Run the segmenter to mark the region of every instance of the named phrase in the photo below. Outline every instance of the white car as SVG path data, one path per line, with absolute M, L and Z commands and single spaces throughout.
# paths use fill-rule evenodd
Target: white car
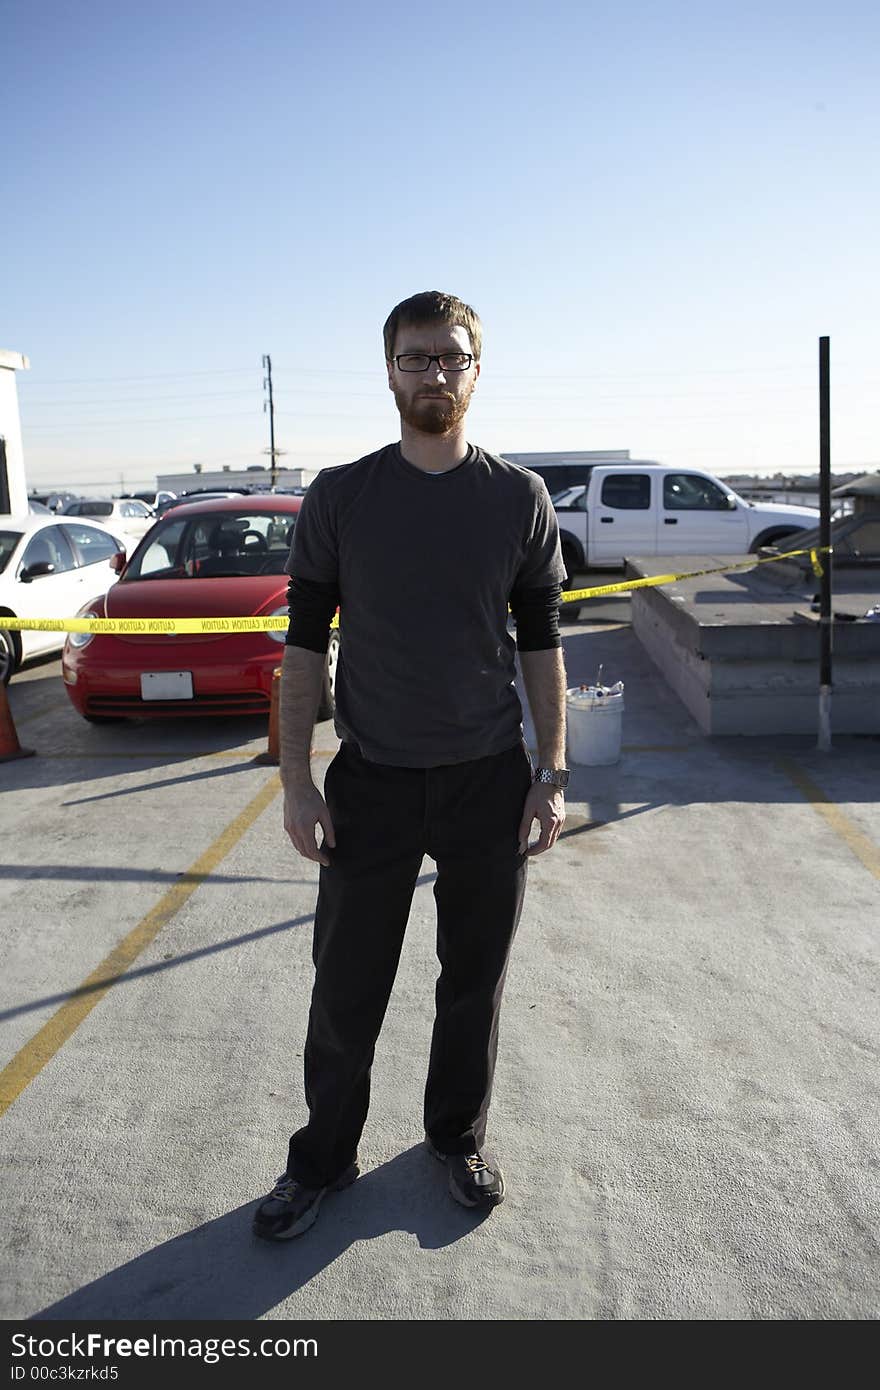
M 132 498 L 79 498 L 65 505 L 63 516 L 86 517 L 97 520 L 114 530 L 117 534 L 122 531 L 139 541 L 156 521 L 156 513 L 146 502 Z
M 586 486 L 582 484 L 565 488 L 558 492 L 551 494 L 551 501 L 554 508 L 575 509 L 586 491 Z
M 63 618 L 75 616 L 91 599 L 101 597 L 119 578 L 109 562 L 120 551 L 128 553 L 132 541 L 95 521 L 51 514 L 29 514 L 16 517 L 0 516 L 0 679 L 5 685 L 22 661 L 63 647 L 66 635 L 63 631 L 13 630 L 3 628 L 3 615 L 24 618 Z

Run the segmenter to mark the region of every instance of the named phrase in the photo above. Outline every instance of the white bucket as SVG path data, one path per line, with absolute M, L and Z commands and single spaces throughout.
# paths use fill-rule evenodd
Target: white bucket
M 613 687 L 583 685 L 566 691 L 568 759 L 570 763 L 582 765 L 600 765 L 613 764 L 619 760 L 621 746 L 623 702 L 623 682 L 618 681 Z

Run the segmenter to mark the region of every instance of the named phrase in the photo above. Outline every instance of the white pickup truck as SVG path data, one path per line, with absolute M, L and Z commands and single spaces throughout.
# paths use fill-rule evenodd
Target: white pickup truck
M 821 515 L 816 508 L 746 501 L 715 477 L 702 471 L 634 461 L 592 466 L 587 483 L 555 494 L 551 480 L 544 472 L 558 518 L 563 557 L 568 574 L 566 587 L 571 587 L 574 573 L 587 569 L 622 569 L 627 555 L 744 555 L 816 526 Z

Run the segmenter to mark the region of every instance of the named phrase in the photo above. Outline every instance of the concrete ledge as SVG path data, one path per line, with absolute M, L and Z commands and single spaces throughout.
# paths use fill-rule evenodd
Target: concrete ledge
M 820 634 L 809 605 L 815 588 L 784 590 L 763 580 L 759 569 L 680 580 L 668 586 L 633 590 L 631 608 L 634 634 L 706 735 L 818 733 Z M 832 624 L 832 732 L 880 734 L 880 623 L 840 619 Z M 629 557 L 626 572 L 631 577 L 706 569 L 737 562 L 731 557 L 715 556 Z M 848 612 L 863 614 L 878 597 L 852 590 L 838 597 Z

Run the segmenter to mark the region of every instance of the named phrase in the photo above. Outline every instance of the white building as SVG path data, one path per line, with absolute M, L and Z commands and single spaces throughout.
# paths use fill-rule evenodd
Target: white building
M 28 504 L 15 371 L 29 369 L 29 360 L 21 353 L 0 349 L 0 515 L 14 515 L 27 513 Z
M 205 470 L 198 464 L 189 472 L 157 475 L 157 489 L 170 491 L 178 494 L 195 489 L 227 490 L 241 487 L 270 489 L 272 473 L 268 467 L 261 465 L 252 465 L 245 469 L 234 470 L 225 465 L 221 470 Z M 302 468 L 287 468 L 279 466 L 276 470 L 276 488 L 281 490 L 307 486 L 317 475 L 317 470 Z

